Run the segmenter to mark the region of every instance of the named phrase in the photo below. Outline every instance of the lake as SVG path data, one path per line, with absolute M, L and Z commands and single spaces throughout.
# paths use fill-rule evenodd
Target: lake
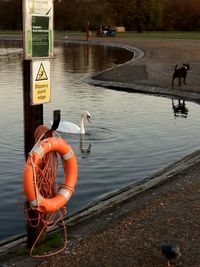
M 184 103 L 188 111 L 183 114 L 175 114 L 173 106 L 178 104 L 178 100 L 142 94 L 111 90 L 86 84 L 82 80 L 90 75 L 130 60 L 133 56 L 132 52 L 125 49 L 96 45 L 90 45 L 66 43 L 58 43 L 55 48 L 55 57 L 51 62 L 51 76 L 52 90 L 51 103 L 44 104 L 44 123 L 49 126 L 53 116 L 53 111 L 57 109 L 61 110 L 61 117 L 63 121 L 68 120 L 79 124 L 80 115 L 83 110 L 88 110 L 92 116 L 92 124 L 85 122 L 86 134 L 82 139 L 79 135 L 67 134 L 60 135 L 69 142 L 76 155 L 79 168 L 78 182 L 75 193 L 68 204 L 68 212 L 72 213 L 81 209 L 90 203 L 99 199 L 114 191 L 134 183 L 151 175 L 184 156 L 198 149 L 200 145 L 199 139 L 200 125 L 200 105 L 188 101 Z M 20 195 L 22 191 L 22 175 L 25 162 L 24 155 L 23 116 L 22 60 L 22 50 L 20 42 L 6 42 L 0 41 L 0 88 L 2 93 L 0 109 L 1 113 L 0 120 L 0 150 L 1 154 L 0 161 L 1 172 L 0 177 L 0 216 L 1 220 L 0 233 L 0 241 L 25 232 L 25 224 L 23 214 L 23 209 L 19 203 Z M 91 146 L 91 152 L 86 154 L 84 150 Z

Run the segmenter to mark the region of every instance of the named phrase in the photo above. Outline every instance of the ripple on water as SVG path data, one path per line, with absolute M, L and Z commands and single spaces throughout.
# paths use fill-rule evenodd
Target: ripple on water
M 91 143 L 96 142 L 100 141 L 98 142 L 105 141 L 103 142 L 109 141 L 113 141 L 117 139 L 117 134 L 116 130 L 102 127 L 97 127 L 93 126 L 88 128 L 86 134 L 82 135 L 78 134 L 62 133 L 58 133 L 65 139 L 69 141 L 71 144 L 79 142 L 89 142 Z

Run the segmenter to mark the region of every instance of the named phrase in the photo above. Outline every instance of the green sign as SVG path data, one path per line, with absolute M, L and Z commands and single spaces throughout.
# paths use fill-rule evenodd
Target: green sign
M 32 57 L 49 57 L 49 44 L 50 46 L 49 37 L 49 17 L 47 16 L 32 16 Z
M 24 37 L 23 35 L 24 45 L 24 58 L 30 60 L 28 59 L 45 58 L 53 58 L 53 45 L 54 41 L 53 30 L 53 0 L 23 0 L 23 31 Z

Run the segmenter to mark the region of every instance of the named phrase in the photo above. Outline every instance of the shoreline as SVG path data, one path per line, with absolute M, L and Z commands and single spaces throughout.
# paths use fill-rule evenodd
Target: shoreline
M 150 189 L 155 186 L 160 184 L 171 178 L 174 175 L 192 166 L 196 163 L 200 162 L 200 150 L 197 150 L 185 156 L 179 160 L 168 165 L 152 175 L 147 177 L 145 177 L 141 180 L 130 185 L 117 190 L 96 201 L 94 201 L 79 211 L 73 213 L 65 218 L 65 221 L 68 227 L 73 227 L 78 224 L 85 220 L 87 220 L 92 217 L 100 214 L 104 211 L 109 209 L 116 205 L 121 204 L 125 201 L 132 198 L 138 194 L 142 193 L 146 190 Z M 23 233 L 0 242 L 0 256 L 5 255 L 9 251 L 16 248 L 20 245 L 25 245 L 27 240 L 26 235 L 27 234 Z

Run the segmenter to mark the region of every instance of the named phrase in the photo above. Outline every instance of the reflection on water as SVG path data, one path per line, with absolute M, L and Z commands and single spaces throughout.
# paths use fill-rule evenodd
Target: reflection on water
M 91 144 L 87 145 L 85 145 L 85 135 L 80 135 L 80 150 L 82 157 L 87 157 L 89 156 L 91 152 L 92 146 Z
M 177 104 L 175 104 L 175 100 L 173 98 L 172 101 L 172 107 L 174 114 L 175 119 L 177 117 L 187 118 L 188 114 L 188 110 L 185 103 L 185 100 L 178 99 L 177 102 Z
M 122 63 L 122 59 L 129 60 L 132 54 L 123 50 L 103 47 L 66 44 L 56 46 L 56 58 L 51 61 L 52 102 L 44 106 L 44 120 L 46 125 L 50 126 L 54 110 L 61 109 L 61 119 L 79 124 L 80 115 L 83 110 L 88 110 L 92 116 L 92 124 L 85 125 L 86 133 L 82 138 L 76 134 L 60 134 L 63 138 L 69 142 L 76 154 L 79 167 L 79 173 L 78 182 L 75 193 L 68 206 L 69 213 L 76 211 L 84 207 L 90 202 L 98 199 L 112 191 L 133 183 L 156 172 L 165 166 L 193 151 L 199 147 L 199 134 L 200 128 L 199 117 L 200 107 L 196 104 L 188 102 L 184 104 L 189 111 L 186 119 L 174 119 L 174 111 L 171 99 L 157 97 L 146 95 L 115 91 L 83 84 L 81 80 L 90 74 L 116 64 Z M 0 124 L 0 150 L 1 154 L 0 161 L 0 207 L 1 213 L 0 240 L 25 231 L 23 214 L 18 205 L 18 198 L 22 188 L 21 180 L 24 164 L 23 138 L 22 81 L 21 48 L 17 45 L 11 47 L 8 43 L 8 54 L 4 52 L 5 44 L 0 43 L 0 86 L 2 94 L 0 107 L 1 111 Z M 62 181 L 62 175 L 60 170 L 58 178 Z M 173 100 L 174 106 L 178 105 L 177 100 Z
M 59 58 L 59 61 L 63 63 L 64 70 L 68 72 L 75 73 L 82 72 L 80 73 L 87 72 L 92 73 L 101 71 L 111 67 L 125 62 L 129 60 L 133 57 L 133 53 L 127 50 L 119 48 L 116 50 L 111 47 L 107 46 L 102 46 L 87 44 L 80 44 L 64 43 L 62 49 L 59 48 L 55 49 L 56 58 Z

